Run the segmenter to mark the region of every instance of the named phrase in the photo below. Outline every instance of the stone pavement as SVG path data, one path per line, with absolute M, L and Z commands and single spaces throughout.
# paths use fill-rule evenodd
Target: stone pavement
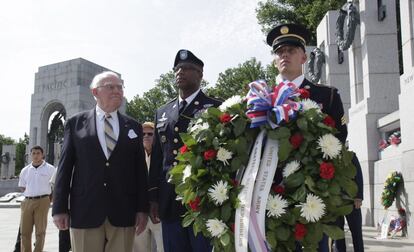
M 20 216 L 20 209 L 18 204 L 0 204 L 0 252 L 9 252 L 13 251 L 17 235 Z M 414 252 L 414 239 L 398 237 L 394 239 L 377 240 L 378 233 L 376 229 L 372 227 L 363 227 L 364 243 L 366 252 Z M 49 211 L 48 224 L 44 249 L 47 252 L 58 252 L 58 231 L 52 222 L 52 218 Z M 352 251 L 352 242 L 350 238 L 350 232 L 346 230 L 347 243 L 348 251 Z

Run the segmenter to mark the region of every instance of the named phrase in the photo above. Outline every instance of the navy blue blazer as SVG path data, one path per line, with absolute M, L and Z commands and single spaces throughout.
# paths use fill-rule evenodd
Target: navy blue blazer
M 133 119 L 118 112 L 119 128 L 119 135 L 117 143 L 111 155 L 108 160 L 101 147 L 96 130 L 96 113 L 94 109 L 89 111 L 78 113 L 66 121 L 64 132 L 64 138 L 61 157 L 58 167 L 54 192 L 54 199 L 52 211 L 52 215 L 64 213 L 70 213 L 71 227 L 76 228 L 95 228 L 101 225 L 107 217 L 112 225 L 120 227 L 135 226 L 135 217 L 137 212 L 148 212 L 147 181 L 147 171 L 144 150 L 142 142 L 142 126 Z

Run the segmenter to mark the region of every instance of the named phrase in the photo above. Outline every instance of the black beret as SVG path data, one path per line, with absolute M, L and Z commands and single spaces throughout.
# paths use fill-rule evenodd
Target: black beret
M 285 45 L 291 45 L 300 47 L 305 51 L 305 46 L 309 39 L 309 31 L 304 27 L 300 25 L 294 24 L 283 24 L 277 26 L 270 31 L 267 36 L 267 43 L 272 47 L 274 52 L 280 48 Z
M 180 63 L 191 63 L 201 67 L 201 69 L 203 68 L 204 64 L 201 60 L 194 55 L 191 51 L 184 49 L 182 49 L 178 51 L 176 56 L 175 59 L 173 69 Z

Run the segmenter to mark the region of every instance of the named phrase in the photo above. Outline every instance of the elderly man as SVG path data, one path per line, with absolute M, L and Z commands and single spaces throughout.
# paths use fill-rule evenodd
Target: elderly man
M 134 252 L 164 252 L 163 245 L 161 229 L 161 223 L 154 223 L 149 219 L 146 229 L 139 235 L 135 237 L 134 246 Z M 143 143 L 145 151 L 146 157 L 146 162 L 148 169 L 150 166 L 150 162 L 153 142 L 154 134 L 154 122 L 146 122 L 142 124 L 143 132 Z M 159 222 L 159 220 L 156 221 Z
M 199 252 L 210 251 L 212 248 L 208 239 L 204 238 L 200 232 L 196 237 L 191 227 L 183 228 L 181 224 L 182 220 L 182 216 L 185 212 L 185 207 L 177 200 L 173 185 L 168 182 L 168 172 L 177 162 L 175 159 L 179 149 L 183 144 L 179 135 L 180 132 L 185 132 L 191 119 L 199 112 L 212 106 L 217 107 L 221 102 L 207 96 L 201 91 L 200 86 L 203 75 L 203 69 L 204 63 L 191 52 L 188 50 L 179 50 L 175 58 L 173 69 L 175 73 L 175 78 L 179 91 L 179 97 L 166 104 L 157 110 L 155 119 L 156 121 L 155 140 L 151 160 L 149 189 L 151 208 L 150 215 L 154 222 L 160 217 L 162 225 L 164 248 L 166 252 L 189 251 Z
M 70 228 L 73 250 L 77 252 L 132 251 L 134 237 L 134 233 L 139 234 L 145 229 L 147 221 L 148 202 L 147 197 L 147 171 L 145 161 L 145 156 L 142 144 L 142 128 L 140 124 L 118 111 L 123 99 L 124 85 L 117 73 L 106 71 L 95 76 L 90 87 L 91 91 L 97 102 L 96 107 L 92 110 L 79 113 L 68 119 L 65 125 L 63 147 L 56 178 L 53 209 L 52 214 L 56 225 L 61 231 Z

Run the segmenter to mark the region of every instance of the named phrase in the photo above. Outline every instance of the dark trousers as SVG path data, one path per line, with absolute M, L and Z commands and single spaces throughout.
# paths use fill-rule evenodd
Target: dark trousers
M 19 224 L 19 228 L 16 241 L 15 246 L 14 252 L 20 252 L 21 250 L 21 245 L 20 230 L 20 226 Z
M 70 251 L 71 247 L 70 234 L 69 228 L 68 230 L 59 230 L 59 252 L 66 252 Z
M 323 234 L 323 237 L 321 241 L 319 242 L 318 247 L 318 252 L 329 252 L 329 245 L 328 247 L 329 240 L 328 236 L 325 234 Z M 302 247 L 300 243 L 298 242 L 296 242 L 296 247 L 295 252 L 302 252 Z
M 162 230 L 164 250 L 166 252 L 212 252 L 212 247 L 209 240 L 200 233 L 195 236 L 194 235 L 192 227 L 183 228 L 180 221 L 171 221 L 173 222 L 166 221 L 162 221 Z
M 364 252 L 364 248 L 362 232 L 362 218 L 361 209 L 356 209 L 354 208 L 352 212 L 348 215 L 345 216 L 350 230 L 351 232 L 354 250 L 356 252 Z M 336 240 L 335 243 L 335 248 L 336 252 L 345 252 L 346 250 L 345 239 L 341 239 L 343 240 Z M 344 217 L 340 217 L 337 221 L 337 225 L 342 229 L 344 229 Z

